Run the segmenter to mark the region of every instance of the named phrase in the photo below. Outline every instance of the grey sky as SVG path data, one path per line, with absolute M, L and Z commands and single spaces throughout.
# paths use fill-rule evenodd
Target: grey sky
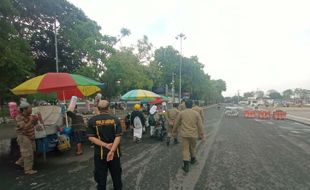
M 265 91 L 271 89 L 282 91 L 288 88 L 310 88 L 310 0 L 195 0 L 156 0 L 151 1 L 145 0 L 68 0 L 73 4 L 82 9 L 88 17 L 96 21 L 102 28 L 103 34 L 117 35 L 122 27 L 130 28 L 132 35 L 123 41 L 124 46 L 136 43 L 137 39 L 141 39 L 143 35 L 147 35 L 152 43 L 157 47 L 171 45 L 179 50 L 179 43 L 174 37 L 182 31 L 188 37 L 184 42 L 183 51 L 186 56 L 197 55 L 205 66 L 205 71 L 215 79 L 221 78 L 227 82 L 227 91 L 224 95 L 235 95 L 238 89 L 241 93 L 258 89 Z

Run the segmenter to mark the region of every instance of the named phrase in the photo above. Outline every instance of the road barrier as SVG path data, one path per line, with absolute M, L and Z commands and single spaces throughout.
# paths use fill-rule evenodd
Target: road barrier
M 245 118 L 256 118 L 256 111 L 252 110 L 245 110 L 243 113 Z
M 281 110 L 278 110 L 271 112 L 267 110 L 246 110 L 243 112 L 244 118 L 248 118 L 255 119 L 253 118 L 264 119 L 270 119 L 272 118 L 276 120 L 282 120 L 286 119 L 286 117 L 287 113 Z
M 270 111 L 261 110 L 259 111 L 258 112 L 258 118 L 261 119 L 270 119 L 271 115 Z
M 273 119 L 278 120 L 282 120 L 286 119 L 286 115 L 287 113 L 281 110 L 277 110 L 273 112 Z

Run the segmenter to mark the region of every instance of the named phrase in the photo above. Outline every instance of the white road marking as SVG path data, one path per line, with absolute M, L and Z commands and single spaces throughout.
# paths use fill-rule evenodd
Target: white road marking
M 297 131 L 289 131 L 292 133 L 299 134 L 301 132 Z
M 269 121 L 265 122 L 271 125 L 273 125 L 276 124 L 271 121 Z
M 295 125 L 299 125 L 302 126 L 303 124 L 296 122 L 294 122 Z
M 288 115 L 288 116 L 299 119 L 306 120 L 306 121 L 310 121 L 310 119 L 302 117 L 289 114 Z

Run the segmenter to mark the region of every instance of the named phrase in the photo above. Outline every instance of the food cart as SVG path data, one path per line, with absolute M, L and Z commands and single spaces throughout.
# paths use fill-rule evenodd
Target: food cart
M 41 114 L 44 124 L 43 130 L 36 130 L 35 132 L 36 150 L 38 153 L 42 153 L 44 156 L 44 160 L 46 160 L 46 153 L 51 151 L 56 150 L 56 149 L 58 142 L 58 137 L 57 133 L 59 127 L 63 126 L 64 122 L 63 121 L 64 119 L 62 111 L 60 106 L 39 106 L 38 109 Z

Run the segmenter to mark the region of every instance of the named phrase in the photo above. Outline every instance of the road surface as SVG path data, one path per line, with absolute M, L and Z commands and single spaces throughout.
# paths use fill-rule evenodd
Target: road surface
M 219 110 L 214 107 L 207 109 L 206 114 L 207 121 L 206 126 L 206 139 L 198 142 L 197 158 L 199 163 L 190 167 L 190 171 L 186 176 L 181 168 L 182 163 L 181 144 L 168 147 L 162 142 L 145 137 L 141 144 L 132 143 L 129 134 L 125 135 L 122 142 L 122 152 L 123 182 L 125 190 L 189 190 L 193 189 L 202 190 L 249 190 L 253 189 L 264 190 L 310 190 L 310 127 L 290 121 L 282 121 L 235 118 L 224 118 L 223 109 Z M 0 182 L 0 189 L 10 189 L 14 190 L 21 189 L 57 189 L 61 190 L 68 189 L 95 189 L 95 184 L 93 180 L 93 170 L 92 149 L 87 149 L 82 157 L 72 156 L 72 152 L 59 155 L 49 155 L 48 160 L 45 164 L 40 157 L 36 165 L 40 173 L 34 176 L 24 176 L 21 169 L 13 165 L 13 160 L 7 160 L 1 161 Z M 108 189 L 112 189 L 110 179 Z

